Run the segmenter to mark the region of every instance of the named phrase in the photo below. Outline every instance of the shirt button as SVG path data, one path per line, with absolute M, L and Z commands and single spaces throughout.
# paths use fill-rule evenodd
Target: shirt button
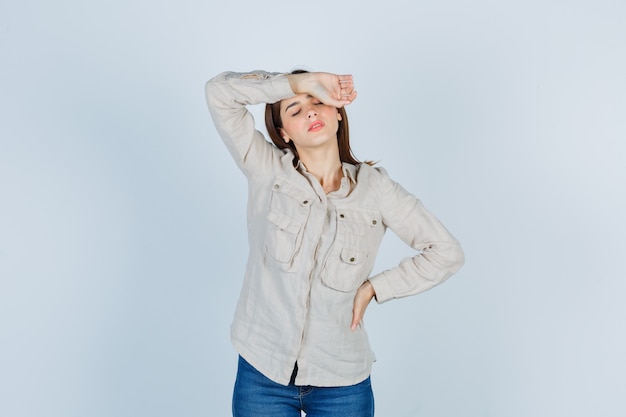
M 307 205 L 309 202 L 310 201 L 306 200 L 302 202 L 304 203 L 302 204 Z
M 355 258 L 353 257 L 351 257 L 350 260 L 350 262 L 355 262 Z
M 279 189 L 281 187 L 277 184 L 276 184 L 272 187 L 275 189 Z
M 377 223 L 376 219 L 375 221 L 374 219 L 372 222 L 373 225 L 376 225 Z
M 339 217 L 343 219 L 344 218 L 345 218 L 344 214 L 340 214 Z

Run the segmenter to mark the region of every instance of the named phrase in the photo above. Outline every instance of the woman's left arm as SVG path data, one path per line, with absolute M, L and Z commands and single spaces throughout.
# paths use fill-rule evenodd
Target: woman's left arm
M 414 256 L 402 260 L 398 266 L 372 276 L 369 280 L 375 292 L 377 302 L 382 303 L 391 299 L 413 295 L 427 290 L 443 282 L 460 269 L 464 262 L 464 254 L 459 243 L 437 218 L 424 207 L 420 200 L 389 178 L 384 170 L 377 169 L 382 191 L 381 200 L 383 205 L 382 209 L 383 223 L 391 229 L 406 243 L 419 253 Z

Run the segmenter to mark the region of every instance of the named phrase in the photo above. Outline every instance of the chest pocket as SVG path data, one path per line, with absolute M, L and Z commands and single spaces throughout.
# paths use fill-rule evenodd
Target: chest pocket
M 373 267 L 377 250 L 384 233 L 384 228 L 382 224 L 380 213 L 374 210 L 358 209 L 348 209 L 336 208 L 336 221 L 337 229 L 335 241 L 326 261 L 322 274 L 322 280 L 324 284 L 334 289 L 345 292 L 350 292 L 358 288 L 367 278 Z
M 314 200 L 313 196 L 305 190 L 293 184 L 282 177 L 277 177 L 271 187 L 270 205 L 267 217 L 267 229 L 265 243 L 265 253 L 278 263 L 282 269 L 290 271 L 295 269 L 302 244 L 304 231 L 310 212 L 310 207 Z

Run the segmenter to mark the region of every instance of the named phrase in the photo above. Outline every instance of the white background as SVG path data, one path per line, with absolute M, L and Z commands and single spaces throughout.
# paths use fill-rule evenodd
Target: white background
M 359 96 L 348 111 L 356 157 L 375 160 L 426 204 L 462 242 L 467 258 L 466 266 L 446 284 L 422 295 L 370 307 L 365 318 L 377 359 L 373 375 L 378 416 L 479 417 L 626 417 L 625 250 L 626 220 L 626 3 L 617 0 L 441 1 L 175 1 L 2 0 L 0 4 L 0 416 L 13 417 L 229 416 L 236 361 L 228 332 L 246 261 L 245 182 L 213 128 L 204 99 L 204 81 L 224 70 L 290 71 L 296 68 L 354 74 Z M 386 237 L 376 269 L 391 267 L 410 252 L 392 235 Z

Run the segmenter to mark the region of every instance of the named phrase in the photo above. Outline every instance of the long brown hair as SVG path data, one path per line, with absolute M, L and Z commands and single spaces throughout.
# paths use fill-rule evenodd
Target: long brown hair
M 279 102 L 266 104 L 265 113 L 265 122 L 268 133 L 273 143 L 280 149 L 291 149 L 295 157 L 293 162 L 295 167 L 297 165 L 299 158 L 296 148 L 293 141 L 285 142 L 280 134 L 280 130 L 283 126 L 280 114 L 280 100 Z M 351 149 L 349 139 L 349 128 L 347 115 L 344 107 L 337 109 L 342 118 L 338 123 L 337 137 L 338 143 L 340 161 L 355 165 L 362 163 L 355 158 Z M 297 74 L 306 73 L 309 71 L 303 70 L 295 70 L 290 74 Z M 372 164 L 369 160 L 365 163 Z

